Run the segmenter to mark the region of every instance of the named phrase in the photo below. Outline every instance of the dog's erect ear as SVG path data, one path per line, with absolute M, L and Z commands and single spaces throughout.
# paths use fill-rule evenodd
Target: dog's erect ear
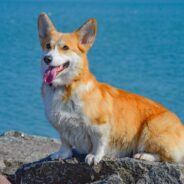
M 96 36 L 97 26 L 96 19 L 90 19 L 82 25 L 76 32 L 79 40 L 79 46 L 81 50 L 86 51 L 92 46 Z
M 38 31 L 40 39 L 41 40 L 45 38 L 51 34 L 51 32 L 54 32 L 56 30 L 54 26 L 49 18 L 46 13 L 41 13 L 38 18 Z

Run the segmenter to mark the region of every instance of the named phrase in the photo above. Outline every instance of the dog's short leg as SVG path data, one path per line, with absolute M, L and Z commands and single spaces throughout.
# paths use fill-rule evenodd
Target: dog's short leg
M 103 157 L 104 155 L 104 147 L 102 144 L 101 148 L 97 148 L 99 149 L 95 151 L 97 152 L 93 151 L 91 153 L 87 154 L 86 159 L 85 157 L 85 162 L 89 165 L 94 165 L 98 164 Z
M 103 138 L 100 138 L 94 137 L 92 140 L 93 147 L 91 152 L 86 156 L 85 161 L 88 165 L 94 165 L 98 164 L 105 154 L 106 147 L 107 143 L 107 140 Z
M 148 153 L 136 153 L 133 157 L 136 159 L 148 161 L 153 161 L 151 162 L 157 161 L 161 160 L 160 159 L 159 155 Z
M 62 144 L 60 150 L 52 154 L 51 155 L 51 160 L 60 159 L 65 159 L 73 157 L 72 156 L 72 150 L 69 144 L 68 144 L 64 141 L 62 141 Z

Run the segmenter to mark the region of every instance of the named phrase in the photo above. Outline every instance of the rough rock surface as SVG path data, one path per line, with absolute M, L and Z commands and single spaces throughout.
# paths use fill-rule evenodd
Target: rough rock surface
M 54 152 L 59 149 L 60 145 L 60 141 L 53 139 L 45 138 L 47 137 L 33 136 L 27 135 L 23 133 L 14 131 L 9 131 L 11 132 L 7 132 L 0 135 L 0 175 L 5 174 L 3 175 L 13 176 L 16 170 L 23 164 L 35 161 L 47 156 L 53 152 Z
M 6 176 L 0 175 L 0 184 L 11 184 L 9 180 L 8 180 Z
M 159 183 L 157 184 L 166 183 L 178 184 L 184 182 L 183 174 L 184 170 L 184 166 L 180 165 L 176 165 L 165 163 L 159 163 L 143 162 L 129 158 L 116 159 L 114 160 L 110 159 L 106 159 L 102 161 L 96 166 L 90 167 L 82 161 L 80 161 L 76 158 L 72 158 L 65 161 L 49 161 L 38 163 L 26 165 L 17 171 L 16 175 L 17 183 L 24 182 L 22 183 L 37 184 L 45 183 L 50 184 L 71 184 L 80 184 L 91 183 L 98 184 L 113 183 L 115 184 L 124 183 L 128 184 L 133 183 L 141 184 L 154 183 Z
M 184 165 L 154 162 L 145 162 L 136 160 L 131 158 L 111 159 L 106 158 L 96 166 L 91 167 L 84 163 L 83 156 L 78 155 L 75 157 L 64 161 L 62 160 L 50 161 L 50 157 L 48 155 L 58 149 L 60 145 L 58 141 L 51 139 L 34 136 L 29 136 L 22 133 L 14 132 L 9 132 L 0 136 L 0 174 L 7 175 L 9 179 L 12 183 L 39 184 L 77 184 L 89 183 L 96 184 L 129 184 L 133 183 L 142 184 L 152 183 L 157 184 L 163 183 L 174 184 L 184 183 Z M 0 176 L 0 179 L 5 181 L 5 177 Z M 15 171 L 19 166 L 20 168 L 15 172 Z

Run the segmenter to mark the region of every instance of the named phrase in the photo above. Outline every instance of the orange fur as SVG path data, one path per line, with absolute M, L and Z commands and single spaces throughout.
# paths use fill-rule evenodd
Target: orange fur
M 134 152 L 138 152 L 139 146 L 143 144 L 145 148 L 144 151 L 151 153 L 155 153 L 159 154 L 161 160 L 166 161 L 177 161 L 171 153 L 178 143 L 182 144 L 184 137 L 184 130 L 183 126 L 180 121 L 176 116 L 176 115 L 157 103 L 140 96 L 114 88 L 108 85 L 97 82 L 89 73 L 88 80 L 93 81 L 94 85 L 93 89 L 90 91 L 81 95 L 84 105 L 84 111 L 87 116 L 91 121 L 93 123 L 100 125 L 104 123 L 110 123 L 112 128 L 110 142 L 111 147 L 121 150 L 126 149 L 126 150 L 130 149 Z M 182 145 L 182 149 L 184 149 Z

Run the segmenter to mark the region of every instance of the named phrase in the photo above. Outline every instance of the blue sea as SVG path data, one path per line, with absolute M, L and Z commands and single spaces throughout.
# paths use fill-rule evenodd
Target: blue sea
M 38 38 L 37 29 L 37 18 L 40 12 L 47 12 L 57 28 L 63 32 L 70 32 L 76 29 L 89 18 L 93 17 L 97 19 L 98 23 L 98 31 L 96 41 L 93 47 L 88 54 L 91 70 L 100 81 L 108 83 L 116 87 L 148 97 L 163 104 L 169 109 L 177 113 L 184 123 L 184 17 L 184 2 L 170 1 L 152 1 L 94 0 L 67 0 L 63 1 L 55 0 L 1 0 L 0 3 L 0 133 L 10 130 L 14 130 L 23 131 L 30 134 L 42 135 L 50 137 L 58 137 L 57 133 L 54 129 L 47 121 L 45 117 L 40 91 L 41 82 L 40 65 L 41 51 Z

